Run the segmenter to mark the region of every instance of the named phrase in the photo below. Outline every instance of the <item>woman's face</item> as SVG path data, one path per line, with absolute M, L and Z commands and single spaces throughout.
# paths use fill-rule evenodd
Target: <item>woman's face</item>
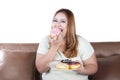
M 65 37 L 67 30 L 67 26 L 68 22 L 67 18 L 64 13 L 60 12 L 58 13 L 57 13 L 53 19 L 52 24 L 52 29 L 54 27 L 58 27 L 61 31 L 62 36 Z

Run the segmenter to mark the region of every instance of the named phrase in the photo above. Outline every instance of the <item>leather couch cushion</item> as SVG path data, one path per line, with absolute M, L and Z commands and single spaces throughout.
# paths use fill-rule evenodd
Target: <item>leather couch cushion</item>
M 91 76 L 90 75 L 90 80 L 119 80 L 120 78 L 120 73 L 119 75 L 120 69 L 119 70 L 120 66 L 120 60 L 119 62 L 120 58 L 120 55 L 115 55 L 106 57 L 100 58 L 98 58 L 98 62 L 99 68 L 96 74 L 95 74 Z
M 93 42 L 92 45 L 94 47 L 97 58 L 103 57 L 107 57 L 115 55 L 120 54 L 120 42 Z
M 14 50 L 0 50 L 0 80 L 34 80 L 34 74 L 35 70 L 34 67 L 35 69 L 34 65 L 35 67 L 34 61 L 35 63 L 35 54 L 36 56 L 35 52 L 26 51 Z

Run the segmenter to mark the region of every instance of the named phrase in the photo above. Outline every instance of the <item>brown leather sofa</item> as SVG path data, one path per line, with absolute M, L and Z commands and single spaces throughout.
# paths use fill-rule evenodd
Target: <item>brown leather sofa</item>
M 39 44 L 37 43 L 0 43 L 0 80 L 42 80 L 41 75 L 37 70 L 35 66 L 36 52 Z M 91 43 L 93 46 L 94 47 L 97 58 L 99 68 L 98 69 L 97 73 L 93 75 L 90 75 L 89 78 L 91 80 L 120 80 L 120 60 L 120 42 L 91 42 Z

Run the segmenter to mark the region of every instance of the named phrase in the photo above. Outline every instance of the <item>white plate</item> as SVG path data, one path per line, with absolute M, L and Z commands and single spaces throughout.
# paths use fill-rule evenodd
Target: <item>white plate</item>
M 60 63 L 62 62 L 59 60 L 55 60 L 57 61 L 53 61 L 48 64 L 49 67 L 51 68 L 55 68 L 61 70 L 75 70 L 79 68 L 73 69 L 60 69 L 55 66 Z

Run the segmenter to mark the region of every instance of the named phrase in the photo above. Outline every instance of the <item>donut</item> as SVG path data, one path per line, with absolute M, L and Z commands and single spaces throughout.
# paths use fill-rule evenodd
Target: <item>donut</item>
M 72 69 L 72 70 L 80 68 L 80 62 L 67 60 L 61 60 L 61 62 L 56 65 L 56 68 L 66 70 Z
M 76 69 L 80 68 L 80 63 L 78 62 L 74 62 L 76 61 L 69 63 L 68 66 L 69 64 L 69 69 Z
M 51 29 L 50 34 L 50 38 L 55 40 L 56 38 L 57 40 L 57 36 L 60 34 L 61 30 L 57 27 L 55 27 Z
M 56 66 L 57 69 L 61 69 L 65 70 L 69 69 L 69 65 L 64 63 L 58 63 Z

